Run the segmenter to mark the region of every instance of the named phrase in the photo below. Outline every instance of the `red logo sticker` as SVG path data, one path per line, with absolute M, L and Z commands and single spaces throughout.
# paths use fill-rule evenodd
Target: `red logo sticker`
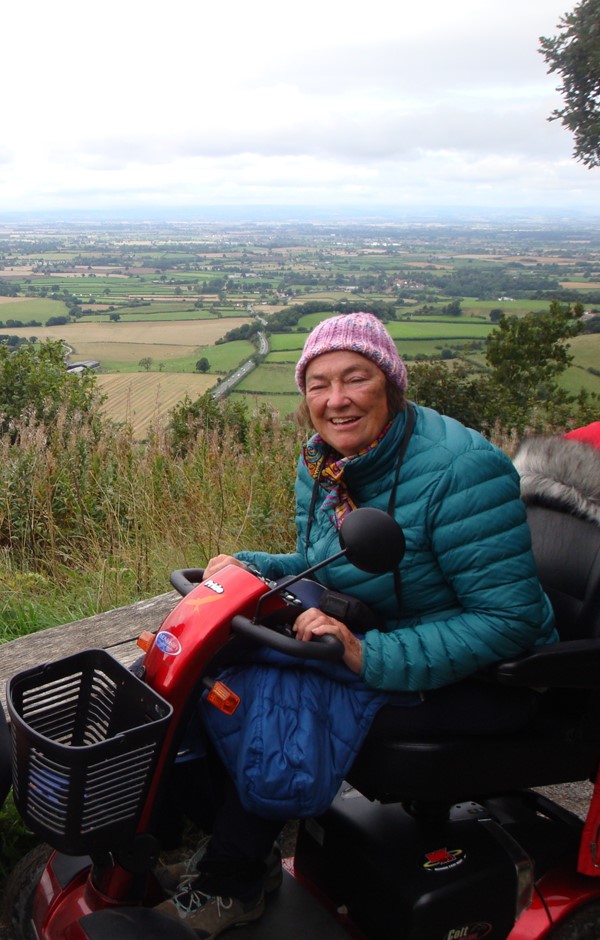
M 426 860 L 422 866 L 428 870 L 447 870 L 463 863 L 466 859 L 466 855 L 462 849 L 449 849 L 445 847 L 434 851 L 425 855 Z

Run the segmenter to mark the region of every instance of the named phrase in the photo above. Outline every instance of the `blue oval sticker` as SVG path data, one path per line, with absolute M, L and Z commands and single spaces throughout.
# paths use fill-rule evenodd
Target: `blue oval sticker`
M 181 653 L 182 648 L 178 639 L 173 635 L 167 631 L 161 631 L 157 634 L 155 642 L 159 649 L 166 655 L 175 656 Z

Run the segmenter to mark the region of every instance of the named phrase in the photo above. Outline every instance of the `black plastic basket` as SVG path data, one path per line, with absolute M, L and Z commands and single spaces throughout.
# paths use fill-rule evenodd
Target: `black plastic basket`
M 92 854 L 118 847 L 134 833 L 172 710 L 170 705 L 103 649 L 93 649 L 16 674 L 8 683 L 7 702 L 13 730 L 13 787 L 15 802 L 26 824 L 58 850 L 71 855 Z

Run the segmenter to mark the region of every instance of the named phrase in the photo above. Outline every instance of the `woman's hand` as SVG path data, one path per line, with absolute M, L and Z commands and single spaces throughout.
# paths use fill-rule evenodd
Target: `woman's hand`
M 246 567 L 241 561 L 231 556 L 220 554 L 209 560 L 204 570 L 203 580 L 210 578 L 220 569 L 228 565 L 233 565 L 241 567 Z
M 342 659 L 346 666 L 356 673 L 360 675 L 362 664 L 362 644 L 356 637 L 343 623 L 328 615 L 316 608 L 311 608 L 301 613 L 297 618 L 293 627 L 298 639 L 302 641 L 310 641 L 313 636 L 321 636 L 325 634 L 335 635 L 343 644 L 345 651 Z

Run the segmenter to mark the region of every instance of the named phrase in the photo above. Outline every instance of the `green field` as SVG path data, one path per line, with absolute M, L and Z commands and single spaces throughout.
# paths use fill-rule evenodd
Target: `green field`
M 273 393 L 294 393 L 296 389 L 294 378 L 294 367 L 266 361 L 255 369 L 238 384 L 237 389 L 241 391 L 255 392 L 268 394 Z
M 600 333 L 596 333 L 577 336 L 570 341 L 570 351 L 575 357 L 577 364 L 585 368 L 590 368 L 600 369 Z
M 571 394 L 576 395 L 582 388 L 588 392 L 600 395 L 600 376 L 596 376 L 581 368 L 574 366 L 570 366 L 565 372 L 561 379 L 560 384 L 563 388 Z
M 67 315 L 67 309 L 64 302 L 43 298 L 41 299 L 27 299 L 10 301 L 10 300 L 0 303 L 0 321 L 5 322 L 10 319 L 20 321 L 26 326 L 28 320 L 35 320 L 45 324 L 49 318 Z
M 270 335 L 269 342 L 271 350 L 275 352 L 283 350 L 286 351 L 288 350 L 297 353 L 301 350 L 307 337 L 307 333 L 275 333 Z
M 504 314 L 521 316 L 530 312 L 542 312 L 548 309 L 548 301 L 531 299 L 504 301 L 479 300 L 472 298 L 465 298 L 462 302 L 462 307 L 466 314 L 480 316 L 488 318 L 491 310 L 501 309 Z
M 159 371 L 167 373 L 191 373 L 196 372 L 196 364 L 198 360 L 204 357 L 208 359 L 210 364 L 208 374 L 227 374 L 252 356 L 255 352 L 254 346 L 249 341 L 238 341 L 224 344 L 207 346 L 198 346 L 192 355 L 157 358 L 151 357 L 153 361 L 148 371 L 153 372 Z M 130 373 L 142 371 L 139 365 L 139 360 L 147 354 L 148 348 L 140 348 L 138 354 L 129 359 L 112 359 L 102 356 L 101 367 L 103 373 Z
M 594 392 L 600 395 L 600 375 L 595 375 L 587 371 L 590 367 L 600 371 L 600 334 L 588 334 L 576 337 L 570 341 L 570 351 L 574 356 L 574 364 L 565 372 L 561 385 L 572 394 L 576 394 L 581 388 L 585 388 L 588 392 Z
M 202 357 L 206 357 L 210 364 L 209 373 L 225 374 L 237 368 L 240 364 L 253 356 L 255 349 L 251 342 L 242 340 L 223 344 L 199 347 L 193 357 L 171 360 L 169 371 L 194 371 L 196 362 Z
M 239 401 L 244 403 L 248 406 L 250 410 L 257 410 L 265 406 L 277 412 L 283 417 L 293 416 L 300 403 L 300 397 L 298 393 L 288 394 L 260 394 L 253 392 L 242 393 L 235 391 L 229 397 L 234 401 Z

